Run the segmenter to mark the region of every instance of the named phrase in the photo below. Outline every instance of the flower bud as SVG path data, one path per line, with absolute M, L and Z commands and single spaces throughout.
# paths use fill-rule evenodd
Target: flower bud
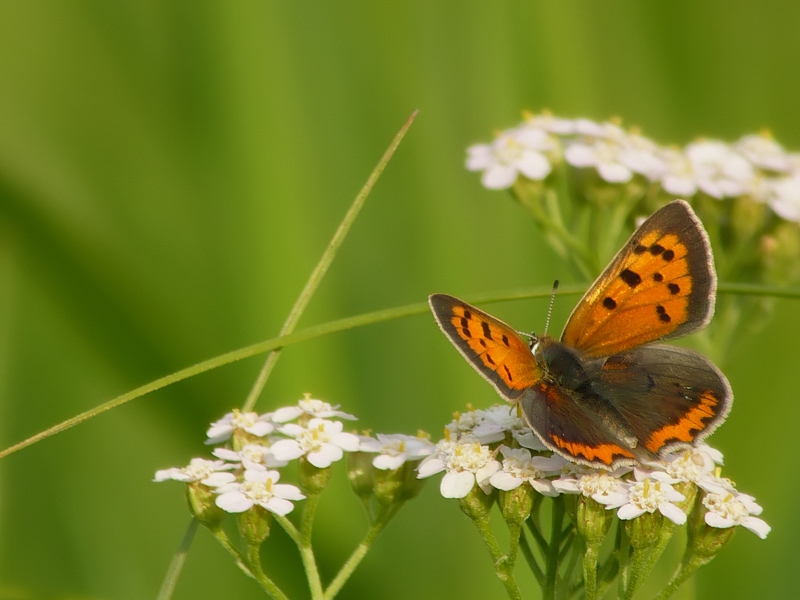
M 360 452 L 353 452 L 348 454 L 348 475 L 353 491 L 363 502 L 370 498 L 374 491 L 376 470 L 372 463 L 374 455 L 370 453 Z
M 330 479 L 331 471 L 331 467 L 321 468 L 316 467 L 309 462 L 305 456 L 299 458 L 299 465 L 298 478 L 301 489 L 309 495 L 313 495 L 321 493 L 327 485 Z
M 238 519 L 239 531 L 249 546 L 259 546 L 269 536 L 272 517 L 272 513 L 257 504 L 251 508 L 239 514 Z
M 199 482 L 192 482 L 187 485 L 187 498 L 190 512 L 200 523 L 209 528 L 214 528 L 221 522 L 226 513 L 215 504 L 215 495 L 210 488 Z
M 702 501 L 705 492 L 698 497 L 688 521 L 688 536 L 686 554 L 700 557 L 706 562 L 710 561 L 721 549 L 729 543 L 738 527 L 721 528 L 708 526 L 705 521 L 705 514 L 707 510 Z
M 602 505 L 591 498 L 582 495 L 576 496 L 572 495 L 568 498 L 577 500 L 575 521 L 577 530 L 580 536 L 586 541 L 587 545 L 593 545 L 601 543 L 604 539 L 612 523 L 614 516 L 614 512 L 608 510 Z
M 505 520 L 511 525 L 520 527 L 530 515 L 533 506 L 534 498 L 536 491 L 529 485 L 525 483 L 511 490 L 499 492 L 498 505 Z
M 658 539 L 663 523 L 663 516 L 658 512 L 646 512 L 625 523 L 627 533 L 630 539 L 631 546 L 635 549 L 642 549 L 653 545 Z
M 477 522 L 488 521 L 490 509 L 495 499 L 495 494 L 486 494 L 481 490 L 479 486 L 474 486 L 467 495 L 459 500 L 459 505 L 462 511 L 466 515 L 472 520 Z

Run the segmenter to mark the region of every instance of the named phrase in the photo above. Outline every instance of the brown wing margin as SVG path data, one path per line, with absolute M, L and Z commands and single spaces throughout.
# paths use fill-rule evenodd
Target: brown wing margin
M 524 340 L 508 325 L 486 313 L 452 296 L 441 294 L 434 294 L 429 297 L 429 302 L 435 318 L 441 329 L 464 357 L 477 371 L 493 385 L 501 396 L 510 401 L 515 401 L 523 391 L 540 379 L 541 375 L 531 352 Z
M 562 335 L 562 342 L 580 350 L 590 357 L 608 356 L 645 343 L 682 336 L 704 327 L 713 316 L 716 291 L 716 277 L 710 243 L 702 224 L 687 203 L 677 199 L 658 210 L 638 228 L 573 310 Z

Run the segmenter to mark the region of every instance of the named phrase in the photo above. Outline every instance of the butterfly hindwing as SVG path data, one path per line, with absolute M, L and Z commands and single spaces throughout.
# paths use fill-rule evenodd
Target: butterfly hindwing
M 601 369 L 594 375 L 593 390 L 608 400 L 627 422 L 639 441 L 639 445 L 651 453 L 662 455 L 674 448 L 688 445 L 709 435 L 726 417 L 732 404 L 732 392 L 727 379 L 709 359 L 689 349 L 665 345 L 650 345 L 633 349 L 608 358 Z
M 526 342 L 511 328 L 501 321 L 474 307 L 449 295 L 435 294 L 429 297 L 430 306 L 441 329 L 469 362 L 488 380 L 492 383 L 501 395 L 511 401 L 516 400 L 523 391 L 540 379 L 541 373 Z
M 704 327 L 713 315 L 716 283 L 713 259 L 707 235 L 688 204 L 682 201 L 674 201 L 657 211 L 639 227 L 580 301 L 571 315 L 563 332 L 561 341 L 592 358 L 612 355 L 649 342 L 681 336 Z

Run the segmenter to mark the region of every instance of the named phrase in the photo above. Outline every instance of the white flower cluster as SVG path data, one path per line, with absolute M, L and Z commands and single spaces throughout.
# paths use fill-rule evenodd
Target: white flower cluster
M 597 123 L 586 119 L 566 120 L 543 114 L 528 116 L 522 124 L 498 134 L 492 144 L 479 144 L 469 147 L 466 167 L 471 171 L 482 171 L 482 184 L 489 189 L 506 189 L 513 185 L 519 175 L 532 180 L 544 180 L 562 159 L 574 167 L 595 169 L 603 180 L 616 184 L 626 183 L 636 175 L 658 184 L 668 194 L 688 199 L 700 191 L 714 198 L 749 196 L 758 201 L 767 202 L 776 214 L 786 220 L 800 222 L 800 153 L 788 153 L 767 134 L 745 136 L 733 145 L 713 140 L 700 140 L 691 143 L 682 150 L 660 146 L 635 131 L 628 131 L 614 122 Z
M 212 424 L 207 432 L 207 445 L 228 442 L 235 434 L 244 432 L 247 442 L 237 451 L 227 447 L 216 448 L 212 453 L 218 460 L 192 459 L 188 467 L 158 470 L 153 480 L 157 482 L 171 480 L 201 484 L 217 494 L 215 504 L 229 513 L 244 512 L 256 505 L 281 516 L 293 511 L 293 502 L 306 498 L 295 485 L 278 484 L 280 473 L 275 469 L 287 466 L 290 461 L 303 457 L 313 466 L 322 469 L 343 458 L 345 452 L 369 452 L 379 454 L 372 462 L 376 469 L 397 470 L 404 462 L 422 459 L 433 451 L 433 445 L 428 440 L 412 436 L 378 434 L 376 438 L 344 432 L 342 421 L 333 419 L 356 420 L 355 416 L 344 412 L 326 402 L 306 396 L 293 406 L 280 408 L 273 412 L 260 415 L 253 412 L 245 413 L 235 410 Z
M 593 499 L 610 510 L 616 510 L 618 518 L 626 520 L 657 511 L 678 525 L 686 523 L 687 515 L 679 504 L 687 498 L 673 486 L 689 482 L 705 492 L 702 503 L 706 510 L 704 518 L 708 526 L 721 528 L 742 525 L 764 539 L 771 528 L 757 516 L 762 510 L 752 497 L 738 492 L 730 481 L 718 476 L 716 465 L 722 464 L 722 454 L 703 442 L 690 449 L 671 454 L 660 462 L 632 468 L 622 468 L 613 472 L 576 465 L 548 451 L 542 452 L 541 441 L 533 452 L 527 447 L 513 447 L 495 443 L 511 438 L 513 446 L 520 445 L 516 410 L 507 406 L 496 406 L 484 411 L 471 411 L 458 415 L 445 429 L 445 438 L 436 444 L 435 451 L 420 464 L 418 477 L 423 478 L 445 471 L 440 487 L 441 494 L 448 498 L 464 498 L 476 484 L 487 494 L 494 488 L 507 491 L 527 484 L 542 495 L 580 494 Z

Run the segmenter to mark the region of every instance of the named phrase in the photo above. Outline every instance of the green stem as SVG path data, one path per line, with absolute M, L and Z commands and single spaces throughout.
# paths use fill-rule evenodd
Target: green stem
M 585 546 L 583 561 L 583 575 L 585 594 L 585 600 L 597 600 L 597 565 L 599 554 L 600 544 L 590 543 Z
M 570 553 L 570 559 L 561 579 L 561 583 L 558 597 L 564 599 L 569 598 L 570 584 L 574 570 L 577 565 L 581 553 L 580 550 L 582 544 L 575 544 L 575 541 L 578 539 L 574 532 L 569 532 L 566 537 L 566 542 L 563 546 L 561 555 L 559 560 L 563 561 L 569 551 Z
M 544 574 L 538 563 L 530 545 L 523 531 L 520 538 L 520 548 L 525 559 L 531 571 L 539 584 L 542 588 L 544 584 Z
M 700 556 L 692 554 L 683 560 L 677 571 L 667 585 L 662 590 L 659 594 L 654 597 L 654 600 L 665 600 L 675 592 L 697 569 L 711 561 L 714 557 Z
M 390 510 L 386 510 L 384 514 L 380 515 L 370 527 L 367 533 L 362 541 L 342 567 L 339 572 L 332 581 L 324 593 L 324 600 L 331 600 L 336 596 L 363 559 L 377 536 L 393 517 L 396 514 L 399 507 Z
M 251 547 L 249 559 L 243 556 L 239 550 L 233 545 L 227 535 L 221 527 L 217 527 L 211 531 L 223 547 L 232 555 L 240 569 L 247 575 L 256 580 L 269 595 L 276 600 L 288 600 L 286 594 L 262 571 L 260 564 L 260 559 L 257 547 Z
M 374 169 L 359 193 L 354 200 L 300 294 L 286 319 L 280 332 L 280 337 L 291 333 L 295 328 L 299 320 L 317 289 L 374 186 L 416 117 L 419 111 L 414 111 L 396 135 Z M 270 352 L 243 406 L 242 410 L 246 412 L 252 410 L 265 385 L 268 378 L 280 355 L 282 348 L 276 348 Z
M 624 592 L 627 586 L 628 580 L 630 556 L 630 539 L 625 530 L 624 522 L 619 520 L 618 527 L 618 557 L 620 578 L 619 585 L 619 596 L 624 598 Z
M 529 530 L 534 538 L 542 554 L 546 556 L 549 552 L 549 544 L 541 532 L 540 525 L 533 519 L 527 521 L 527 525 Z
M 642 584 L 647 573 L 644 569 L 648 561 L 648 556 L 652 548 L 648 546 L 640 548 L 634 547 L 632 558 L 629 567 L 629 574 L 623 597 L 627 600 L 631 600 L 636 592 Z
M 565 510 L 563 500 L 557 498 L 552 502 L 551 525 L 551 536 L 549 544 L 549 550 L 547 554 L 545 586 L 543 590 L 543 598 L 546 600 L 555 600 L 556 588 L 558 573 L 563 519 L 565 514 Z
M 157 600 L 169 600 L 172 596 L 190 547 L 199 525 L 199 520 L 192 518 L 182 540 L 181 544 L 173 557 L 158 593 Z
M 319 500 L 319 493 L 308 494 L 303 506 L 300 529 L 300 543 L 298 547 L 300 552 L 301 558 L 307 577 L 312 600 L 322 600 L 324 596 L 322 584 L 312 547 L 312 532 L 314 519 Z

